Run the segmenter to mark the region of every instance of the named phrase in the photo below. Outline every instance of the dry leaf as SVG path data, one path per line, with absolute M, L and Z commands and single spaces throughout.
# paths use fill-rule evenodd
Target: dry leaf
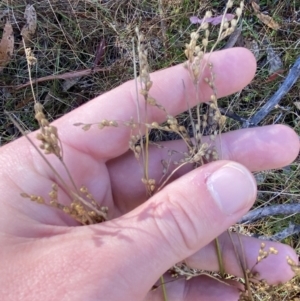
M 276 71 L 272 74 L 266 79 L 266 82 L 271 82 L 277 79 L 281 76 L 282 79 L 282 74 L 284 73 L 284 69 L 279 69 L 281 70 Z
M 0 42 L 0 72 L 2 71 L 5 66 L 9 63 L 13 54 L 14 46 L 14 40 L 13 29 L 11 24 L 8 20 L 5 25 L 2 38 Z
M 258 44 L 255 40 L 246 40 L 245 47 L 249 49 L 253 54 L 257 62 L 259 60 L 260 56 L 260 48 Z
M 41 78 L 37 78 L 34 82 L 34 83 L 38 83 L 50 80 L 60 79 L 64 79 L 64 80 L 76 77 L 86 76 L 92 74 L 99 72 L 103 72 L 110 71 L 112 68 L 112 66 L 106 68 L 96 67 L 93 69 L 88 69 L 73 71 L 62 74 L 52 75 L 46 76 Z M 14 90 L 19 90 L 28 86 L 33 82 L 29 81 L 28 82 L 14 87 L 16 89 Z
M 24 14 L 24 16 L 26 20 L 26 24 L 24 26 L 21 31 L 21 34 L 24 40 L 25 44 L 28 43 L 28 42 L 35 33 L 37 25 L 37 19 L 36 12 L 33 6 L 34 5 L 27 5 Z
M 71 78 L 64 80 L 64 81 L 62 85 L 62 88 L 64 92 L 66 92 L 72 87 L 76 84 L 78 83 L 78 81 L 82 78 L 80 77 L 73 77 L 75 78 Z
M 283 64 L 280 57 L 275 51 L 271 45 L 272 44 L 269 44 L 266 49 L 267 53 L 267 59 L 269 66 L 269 75 L 271 75 L 280 70 L 282 70 L 283 66 Z
M 297 102 L 294 102 L 295 107 L 299 110 L 300 110 L 300 102 L 296 101 Z
M 256 15 L 261 22 L 265 24 L 269 27 L 275 30 L 278 30 L 280 27 L 278 23 L 271 17 L 260 12 L 260 8 L 258 4 L 256 2 L 252 1 L 252 6 L 256 14 Z

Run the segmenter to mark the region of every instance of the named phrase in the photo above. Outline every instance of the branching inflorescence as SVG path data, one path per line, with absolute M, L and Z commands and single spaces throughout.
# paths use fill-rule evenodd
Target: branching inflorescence
M 138 44 L 137 48 L 139 67 L 139 77 L 135 73 L 137 95 L 136 96 L 137 120 L 133 118 L 129 120 L 114 120 L 104 119 L 95 124 L 77 122 L 74 126 L 79 126 L 87 132 L 94 124 L 102 131 L 109 127 L 118 127 L 123 126 L 130 129 L 130 137 L 127 145 L 137 160 L 141 163 L 143 170 L 142 182 L 145 186 L 146 196 L 150 197 L 165 186 L 170 180 L 173 174 L 182 167 L 189 164 L 195 168 L 212 161 L 220 159 L 215 146 L 215 142 L 224 127 L 226 120 L 219 110 L 217 101 L 218 97 L 214 79 L 219 75 L 214 73 L 214 67 L 209 59 L 209 55 L 216 47 L 220 41 L 232 33 L 236 28 L 242 14 L 244 4 L 242 0 L 235 11 L 235 17 L 230 21 L 226 21 L 226 14 L 233 6 L 233 0 L 228 0 L 217 36 L 213 42 L 210 41 L 211 34 L 209 22 L 205 21 L 212 16 L 212 12 L 207 11 L 198 29 L 190 34 L 190 42 L 186 44 L 184 52 L 187 60 L 183 66 L 188 73 L 196 93 L 196 108 L 190 108 L 188 98 L 186 102 L 189 119 L 188 125 L 181 123 L 179 118 L 170 114 L 151 94 L 151 89 L 154 84 L 151 80 L 150 71 L 147 56 L 147 44 L 146 37 L 137 29 Z M 35 100 L 35 117 L 39 124 L 41 130 L 37 135 L 37 139 L 41 144 L 37 150 L 46 162 L 45 155 L 54 155 L 64 167 L 67 173 L 70 185 L 63 179 L 49 163 L 59 182 L 53 183 L 49 195 L 49 201 L 38 195 L 22 193 L 23 197 L 40 204 L 45 204 L 61 210 L 83 225 L 95 224 L 107 221 L 109 208 L 101 206 L 89 191 L 87 187 L 77 187 L 74 182 L 64 161 L 63 154 L 63 146 L 59 137 L 58 129 L 49 123 L 43 111 L 43 106 Z M 162 131 L 175 134 L 186 144 L 186 151 L 182 152 L 171 150 L 167 152 L 169 157 L 162 161 L 162 177 L 158 183 L 149 173 L 149 148 L 152 143 L 149 136 L 151 131 Z M 250 283 L 258 276 L 245 266 L 241 262 L 241 266 L 244 272 L 246 286 L 245 291 L 241 293 L 241 300 L 253 300 Z M 177 275 L 183 275 L 188 279 L 204 273 L 187 267 L 184 263 L 180 263 L 171 269 Z M 200 93 L 199 86 L 204 82 L 211 90 L 211 95 L 206 103 L 201 103 L 199 97 Z M 165 116 L 166 123 L 162 124 L 150 119 L 149 109 L 159 109 Z M 276 249 L 270 248 L 267 252 L 262 244 L 257 260 L 256 265 L 269 256 L 278 254 Z M 70 205 L 60 204 L 58 194 L 59 186 L 67 192 L 70 199 Z M 226 276 L 223 267 L 220 249 L 216 240 L 216 251 L 218 255 L 221 278 Z M 26 56 L 29 70 L 29 76 L 31 81 L 30 68 L 37 61 L 28 49 Z M 299 267 L 287 257 L 287 262 L 295 272 L 299 272 Z M 180 154 L 181 158 L 172 159 L 173 153 Z M 159 149 L 165 147 L 158 144 Z M 183 82 L 183 89 L 187 86 Z M 202 35 L 202 41 L 198 42 Z M 262 285 L 262 281 L 258 282 Z

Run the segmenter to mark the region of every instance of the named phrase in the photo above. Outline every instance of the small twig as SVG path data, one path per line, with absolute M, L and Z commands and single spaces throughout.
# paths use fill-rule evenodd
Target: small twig
M 33 85 L 34 84 L 50 80 L 64 79 L 64 80 L 72 78 L 90 75 L 90 74 L 103 71 L 107 71 L 111 70 L 112 66 L 109 67 L 105 68 L 103 68 L 97 67 L 89 69 L 85 69 L 76 71 L 73 71 L 61 74 L 55 75 L 51 75 L 43 77 L 37 79 L 32 81 Z M 30 85 L 32 83 L 29 81 L 24 84 L 19 85 L 17 86 L 13 86 L 14 90 L 19 90 L 24 88 Z
M 257 126 L 272 110 L 289 91 L 295 83 L 300 76 L 300 57 L 299 57 L 294 64 L 290 70 L 289 73 L 284 81 L 277 91 L 267 102 L 251 119 L 243 123 L 243 128 L 249 128 L 247 127 Z
M 105 54 L 106 47 L 106 43 L 105 39 L 101 39 L 101 40 L 98 46 L 97 45 L 97 49 L 95 55 L 95 60 L 94 60 L 92 69 L 94 70 L 96 66 L 98 66 L 102 60 Z
M 244 124 L 242 123 L 249 121 L 245 118 L 241 117 L 235 113 L 231 111 L 227 111 L 229 110 L 223 108 L 219 108 L 220 111 L 222 115 L 223 115 L 229 118 L 239 122 L 239 123 Z
M 250 223 L 264 217 L 278 215 L 284 215 L 299 214 L 300 212 L 300 204 L 296 203 L 298 204 L 285 204 L 269 206 L 263 208 L 255 209 L 251 211 L 238 221 L 239 224 L 244 223 Z

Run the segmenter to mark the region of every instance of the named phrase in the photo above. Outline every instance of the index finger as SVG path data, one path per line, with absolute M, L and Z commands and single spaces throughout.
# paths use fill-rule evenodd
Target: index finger
M 137 121 L 136 96 L 136 85 L 134 79 L 122 85 L 117 88 L 98 97 L 60 119 L 56 123 L 60 130 L 60 134 L 61 140 L 80 151 L 90 154 L 98 160 L 107 160 L 119 156 L 128 150 L 128 144 L 130 137 L 130 129 L 122 126 L 115 128 L 110 127 L 100 131 L 97 127 L 92 127 L 89 131 L 84 132 L 80 129 L 70 129 L 74 123 L 82 122 L 85 123 L 100 123 L 103 119 L 112 120 L 128 121 L 132 118 Z M 150 91 L 150 95 L 156 99 L 158 103 L 164 107 L 168 113 L 174 116 L 188 109 L 186 103 L 188 100 L 190 108 L 196 104 L 196 90 L 187 70 L 181 64 L 170 68 L 155 72 L 150 75 L 153 85 Z M 234 48 L 209 54 L 209 60 L 213 65 L 213 71 L 216 75 L 215 84 L 217 91 L 217 96 L 222 97 L 231 94 L 240 90 L 251 81 L 254 75 L 256 67 L 255 60 L 251 52 L 243 48 Z M 212 92 L 208 85 L 204 82 L 203 78 L 209 76 L 209 70 L 204 70 L 204 76 L 200 82 L 199 93 L 198 99 L 201 101 L 207 101 L 210 97 Z M 148 107 L 147 115 L 150 121 L 163 122 L 166 117 L 164 112 L 155 107 Z M 141 102 L 141 115 L 144 116 L 144 106 Z

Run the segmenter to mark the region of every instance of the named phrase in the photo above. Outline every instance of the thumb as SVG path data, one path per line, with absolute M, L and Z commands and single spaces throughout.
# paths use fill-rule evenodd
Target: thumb
M 174 264 L 188 257 L 209 243 L 226 230 L 250 209 L 256 199 L 256 183 L 251 173 L 243 166 L 237 163 L 226 161 L 218 161 L 201 167 L 187 174 L 171 183 L 145 203 L 124 217 L 124 227 L 137 227 L 136 237 L 131 239 L 138 240 L 143 251 L 144 260 L 152 258 L 154 248 L 161 258 L 161 268 L 163 272 Z
M 227 161 L 219 161 L 200 167 L 185 175 L 168 185 L 146 202 L 131 212 L 115 220 L 100 225 L 104 234 L 109 232 L 107 244 L 103 244 L 102 254 L 108 254 L 108 260 L 102 260 L 102 269 L 110 261 L 108 272 L 115 281 L 118 274 L 121 278 L 123 288 L 125 279 L 127 289 L 122 293 L 117 289 L 115 293 L 119 296 L 113 296 L 113 292 L 109 288 L 110 300 L 118 300 L 126 295 L 126 300 L 142 300 L 151 287 L 163 273 L 175 264 L 185 259 L 206 245 L 223 232 L 249 210 L 255 200 L 256 194 L 256 184 L 254 178 L 246 168 L 239 164 Z M 106 280 L 110 277 L 105 271 Z M 107 282 L 108 288 L 112 287 Z M 107 285 L 103 284 L 102 288 Z

